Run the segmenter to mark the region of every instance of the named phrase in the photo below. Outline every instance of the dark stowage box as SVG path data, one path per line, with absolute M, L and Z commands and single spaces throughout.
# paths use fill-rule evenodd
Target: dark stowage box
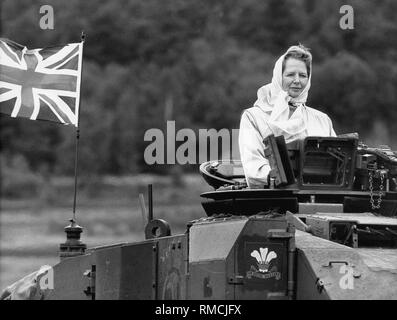
M 241 285 L 235 287 L 235 295 L 236 299 L 286 299 L 291 298 L 293 288 L 289 288 L 288 284 L 292 283 L 293 275 L 291 272 L 293 263 L 291 253 L 294 249 L 294 232 L 289 229 L 288 224 L 285 217 L 277 218 L 270 218 L 258 216 L 254 216 L 249 219 L 236 244 L 236 253 L 235 268 L 238 274 L 244 279 Z
M 356 153 L 359 139 L 355 138 L 327 137 L 307 137 L 300 143 L 299 158 L 299 167 L 298 184 L 300 189 L 333 189 L 352 190 L 355 169 Z
M 287 222 L 285 216 L 277 217 L 271 217 L 260 215 L 248 217 L 232 217 L 223 219 L 219 218 L 195 223 L 189 230 L 189 268 L 188 299 L 200 300 L 204 299 L 219 300 L 246 300 L 287 299 L 293 297 L 293 283 L 294 231 Z

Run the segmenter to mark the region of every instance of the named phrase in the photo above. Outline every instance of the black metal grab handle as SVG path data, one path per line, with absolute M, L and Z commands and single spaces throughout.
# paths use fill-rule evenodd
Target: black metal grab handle
M 336 263 L 341 264 L 339 263 L 343 264 L 348 265 L 350 264 L 346 261 L 329 261 L 328 264 L 322 265 L 324 267 L 332 267 L 332 264 L 338 264 Z

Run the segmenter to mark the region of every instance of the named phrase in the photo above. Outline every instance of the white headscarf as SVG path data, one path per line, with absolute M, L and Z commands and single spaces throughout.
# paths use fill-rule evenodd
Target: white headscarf
M 298 97 L 294 98 L 290 97 L 287 92 L 282 89 L 282 65 L 286 54 L 292 50 L 304 52 L 299 46 L 291 46 L 277 61 L 274 67 L 272 81 L 271 83 L 261 87 L 257 92 L 258 98 L 254 105 L 255 106 L 260 108 L 265 112 L 270 114 L 268 121 L 269 126 L 275 136 L 283 135 L 287 142 L 292 141 L 304 136 L 306 127 L 302 112 L 306 102 L 311 83 L 311 72 L 310 74 L 307 85 Z M 298 107 L 289 119 L 289 108 L 288 101 L 294 103 Z

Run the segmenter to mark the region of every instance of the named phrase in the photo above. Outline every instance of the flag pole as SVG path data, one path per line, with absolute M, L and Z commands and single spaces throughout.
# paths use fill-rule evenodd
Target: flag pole
M 83 51 L 85 39 L 85 35 L 83 30 L 81 33 L 81 41 L 82 45 L 81 52 L 81 72 L 80 76 L 79 93 L 79 100 L 77 105 L 78 109 L 77 121 L 76 128 L 76 134 L 75 155 L 75 161 L 74 182 L 74 192 L 73 211 L 73 221 L 76 221 L 76 210 L 77 188 L 77 174 L 78 162 L 78 158 L 80 131 L 79 123 L 80 117 L 81 86 L 82 79 L 83 61 Z
M 80 112 L 81 83 L 83 60 L 83 50 L 85 38 L 84 30 L 81 34 L 81 54 L 79 57 L 80 77 L 80 81 L 77 85 L 79 89 L 79 93 L 77 97 L 76 106 L 78 108 L 77 112 L 76 127 L 76 136 L 75 159 L 74 188 L 73 216 L 74 217 L 70 220 L 71 224 L 64 228 L 66 235 L 66 242 L 60 244 L 60 259 L 72 257 L 79 255 L 84 254 L 87 247 L 80 239 L 83 228 L 77 224 L 76 219 L 76 209 L 77 187 L 77 172 L 78 156 L 80 132 L 79 126 Z

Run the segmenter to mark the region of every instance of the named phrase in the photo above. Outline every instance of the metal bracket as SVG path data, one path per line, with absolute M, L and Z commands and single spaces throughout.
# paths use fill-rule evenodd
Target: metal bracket
M 292 238 L 294 237 L 294 233 L 288 232 L 284 230 L 274 229 L 269 229 L 267 233 L 267 238 L 271 239 L 274 238 L 272 239 Z
M 240 275 L 233 275 L 235 276 L 230 276 L 228 279 L 228 284 L 239 285 L 243 285 L 244 283 L 244 277 Z
M 89 284 L 85 290 L 83 291 L 87 296 L 91 296 L 91 300 L 95 300 L 95 288 L 96 270 L 96 265 L 92 265 L 91 267 L 92 268 L 87 270 L 82 274 L 85 276 L 89 278 Z
M 319 293 L 321 294 L 324 289 L 325 283 L 324 285 L 324 281 L 319 278 L 317 278 L 316 282 L 316 286 Z

